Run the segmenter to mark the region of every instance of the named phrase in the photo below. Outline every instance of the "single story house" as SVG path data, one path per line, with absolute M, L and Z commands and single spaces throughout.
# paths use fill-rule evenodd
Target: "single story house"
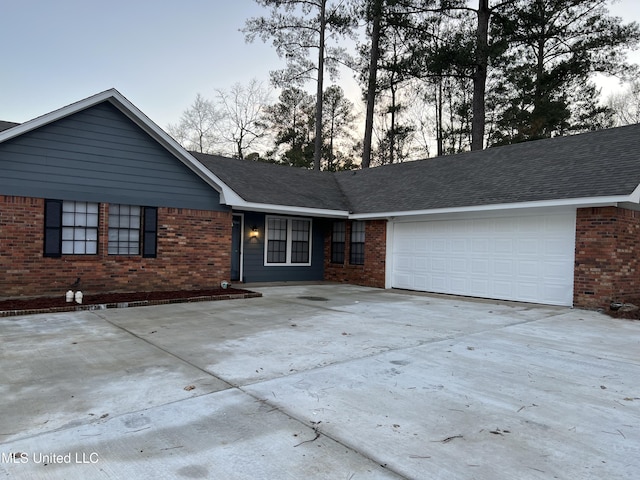
M 224 280 L 244 282 L 329 280 L 382 288 L 395 288 L 537 303 L 594 308 L 640 296 L 640 125 L 629 126 L 363 170 L 329 173 L 188 152 L 116 90 L 111 89 L 21 124 L 0 121 L 0 297 L 62 295 L 78 278 L 85 293 L 212 288 Z

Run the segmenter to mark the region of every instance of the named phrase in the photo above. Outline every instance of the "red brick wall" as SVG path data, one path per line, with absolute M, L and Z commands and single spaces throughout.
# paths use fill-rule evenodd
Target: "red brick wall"
M 325 238 L 324 280 L 381 288 L 385 287 L 386 239 L 386 220 L 365 221 L 365 246 L 364 265 L 349 265 L 349 245 L 351 222 L 347 221 L 346 227 L 345 258 L 344 264 L 337 264 L 331 263 L 331 228 L 328 228 Z
M 577 209 L 575 266 L 574 275 L 574 306 L 586 308 L 608 308 L 611 301 L 630 301 L 640 299 L 640 212 L 613 207 Z
M 86 294 L 116 292 L 216 288 L 221 280 L 230 278 L 231 213 L 173 208 L 158 208 L 158 219 L 157 258 L 143 258 L 139 256 L 119 256 L 107 254 L 108 204 L 100 204 L 99 255 L 64 255 L 60 258 L 43 258 L 44 212 L 44 199 L 7 196 L 0 196 L 0 293 L 0 297 L 63 295 L 77 277 L 81 278 L 81 290 Z

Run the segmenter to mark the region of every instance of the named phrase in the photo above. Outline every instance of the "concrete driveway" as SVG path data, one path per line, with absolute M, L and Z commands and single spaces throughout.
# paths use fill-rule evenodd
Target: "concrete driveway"
M 625 479 L 640 478 L 640 322 L 615 320 L 598 313 L 562 308 L 474 301 L 336 285 L 258 287 L 264 298 L 0 318 L 0 478 L 60 479 L 203 478 L 226 479 Z

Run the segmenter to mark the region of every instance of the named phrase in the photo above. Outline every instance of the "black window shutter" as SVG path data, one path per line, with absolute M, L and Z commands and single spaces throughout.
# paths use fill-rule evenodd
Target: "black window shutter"
M 44 243 L 44 248 L 43 257 L 61 257 L 62 231 L 62 201 L 56 200 L 45 200 L 45 220 Z
M 144 214 L 143 249 L 142 256 L 146 258 L 155 258 L 157 255 L 157 208 L 153 207 L 144 207 Z

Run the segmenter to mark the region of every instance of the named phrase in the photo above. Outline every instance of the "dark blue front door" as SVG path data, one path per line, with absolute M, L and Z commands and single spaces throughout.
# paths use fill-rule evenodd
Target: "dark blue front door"
M 232 245 L 231 268 L 231 281 L 240 281 L 241 269 L 241 251 L 242 229 L 242 216 L 238 215 L 233 215 L 232 226 Z

